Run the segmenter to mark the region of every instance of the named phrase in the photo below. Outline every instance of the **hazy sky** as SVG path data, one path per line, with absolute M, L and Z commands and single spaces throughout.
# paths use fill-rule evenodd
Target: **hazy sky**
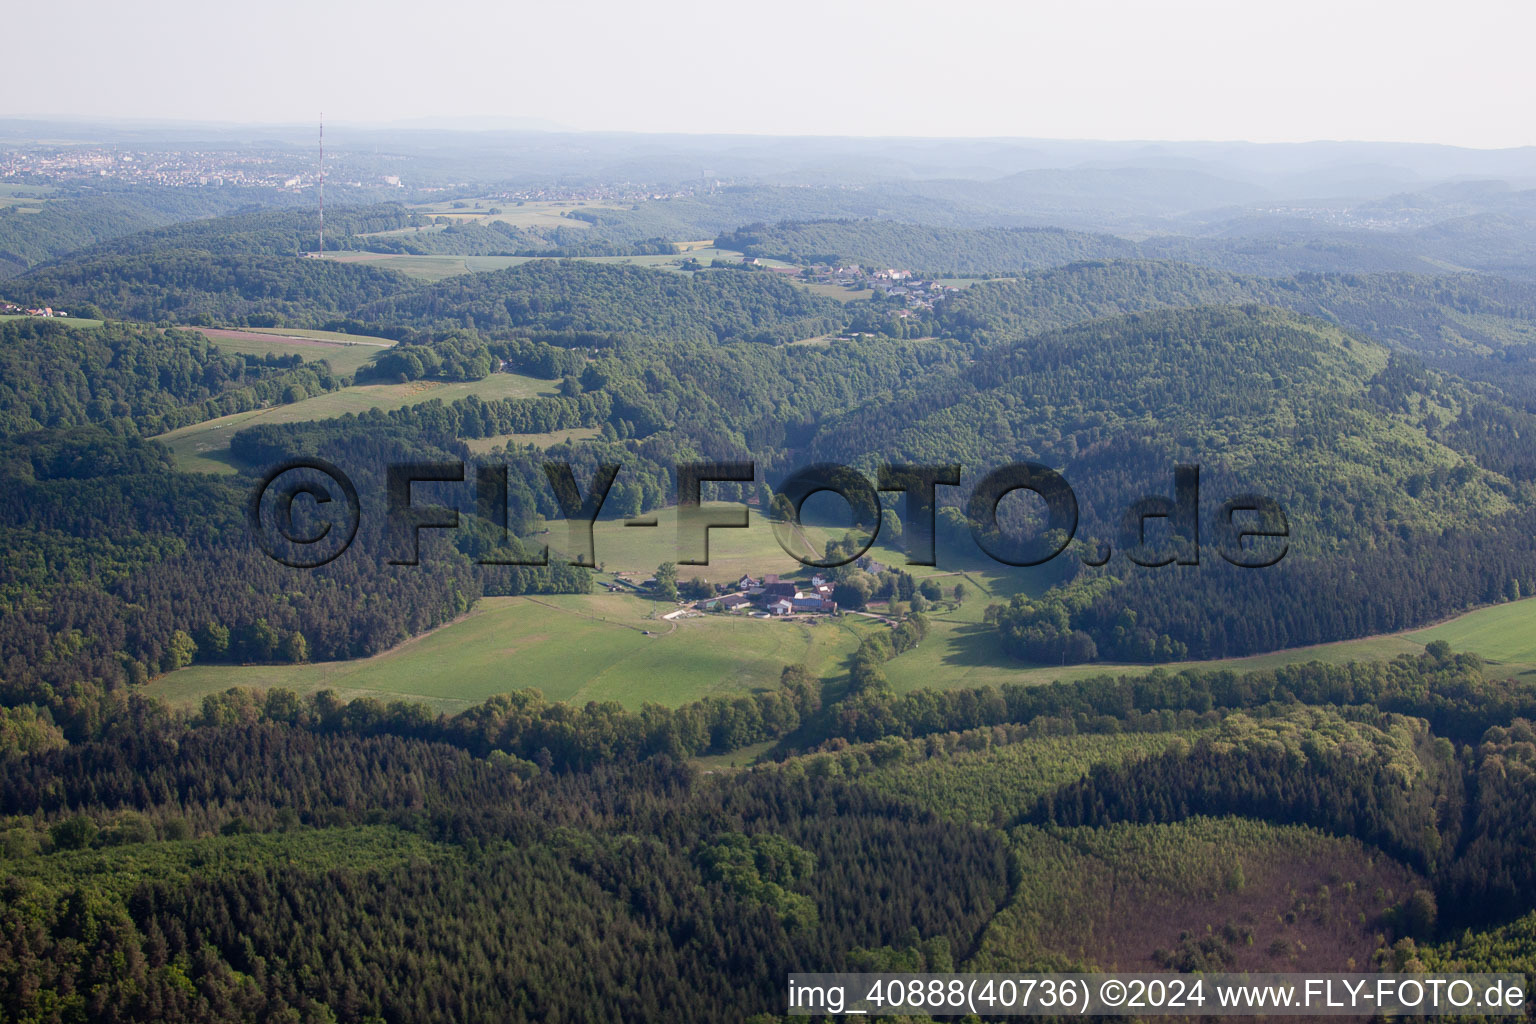
M 488 2 L 469 0 L 268 0 L 240 4 L 206 0 L 54 0 L 36 31 L 11 41 L 0 69 L 0 116 L 96 116 L 278 122 L 311 122 L 320 109 L 335 123 L 473 115 L 534 118 L 580 129 L 798 134 L 1296 140 L 1345 139 L 1438 142 L 1485 147 L 1536 144 L 1535 2 L 1496 0 L 1357 2 L 1353 0 L 1066 0 L 983 3 L 964 0 L 784 0 Z

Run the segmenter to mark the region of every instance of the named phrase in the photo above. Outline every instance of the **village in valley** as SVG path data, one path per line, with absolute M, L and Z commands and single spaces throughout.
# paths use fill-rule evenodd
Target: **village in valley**
M 917 277 L 912 270 L 893 268 L 873 270 L 854 264 L 835 265 L 813 264 L 801 272 L 801 277 L 814 283 L 839 285 L 852 290 L 868 289 L 891 298 L 902 300 L 908 310 L 923 311 L 932 310 L 936 302 L 959 292 L 961 288 L 934 280 Z
M 853 263 L 813 263 L 805 267 L 789 265 L 768 267 L 773 271 L 793 276 L 799 281 L 810 284 L 839 287 L 855 293 L 870 292 L 901 303 L 895 315 L 904 319 L 934 310 L 935 304 L 963 290 L 956 285 L 918 276 L 913 270 L 898 268 L 872 268 Z M 762 259 L 748 255 L 740 261 L 748 267 L 769 266 Z

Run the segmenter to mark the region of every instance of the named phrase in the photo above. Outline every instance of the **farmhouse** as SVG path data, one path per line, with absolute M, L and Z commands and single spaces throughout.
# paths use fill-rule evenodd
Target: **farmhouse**
M 761 591 L 761 599 L 765 605 L 779 599 L 793 599 L 797 593 L 797 587 L 792 583 L 784 583 L 776 582 L 770 583 L 764 582 Z

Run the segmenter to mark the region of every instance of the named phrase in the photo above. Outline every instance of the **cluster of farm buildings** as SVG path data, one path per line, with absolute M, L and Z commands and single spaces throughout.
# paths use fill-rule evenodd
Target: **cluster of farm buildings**
M 68 317 L 67 312 L 60 310 L 55 310 L 50 307 L 29 308 L 6 302 L 0 302 L 0 315 L 23 315 L 39 317 Z
M 749 612 L 755 609 L 772 617 L 806 613 L 830 614 L 837 611 L 837 603 L 832 599 L 833 585 L 821 575 L 814 576 L 808 585 L 782 580 L 776 575 L 768 574 L 760 579 L 744 574 L 728 593 L 696 602 L 694 607 L 700 610 L 730 612 Z

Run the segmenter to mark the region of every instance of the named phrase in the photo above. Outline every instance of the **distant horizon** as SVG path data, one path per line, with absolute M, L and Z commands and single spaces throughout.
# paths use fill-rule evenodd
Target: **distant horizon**
M 828 141 L 983 142 L 1135 145 L 1248 146 L 1263 147 L 1364 146 L 1438 148 L 1492 153 L 1536 149 L 1536 142 L 1504 145 L 1483 145 L 1431 140 L 1357 138 L 1320 136 L 1291 139 L 1272 139 L 1208 137 L 994 135 L 978 134 L 926 135 L 668 129 L 591 128 L 560 124 L 532 116 L 451 114 L 417 116 L 394 119 L 323 119 L 327 127 L 410 132 L 451 131 L 469 133 L 767 139 L 798 139 Z M 0 114 L 0 124 L 70 125 L 76 127 L 109 127 L 245 129 L 314 129 L 321 118 L 303 119 L 246 120 L 158 115 L 56 114 Z M 491 123 L 500 120 L 510 123 L 500 125 Z

